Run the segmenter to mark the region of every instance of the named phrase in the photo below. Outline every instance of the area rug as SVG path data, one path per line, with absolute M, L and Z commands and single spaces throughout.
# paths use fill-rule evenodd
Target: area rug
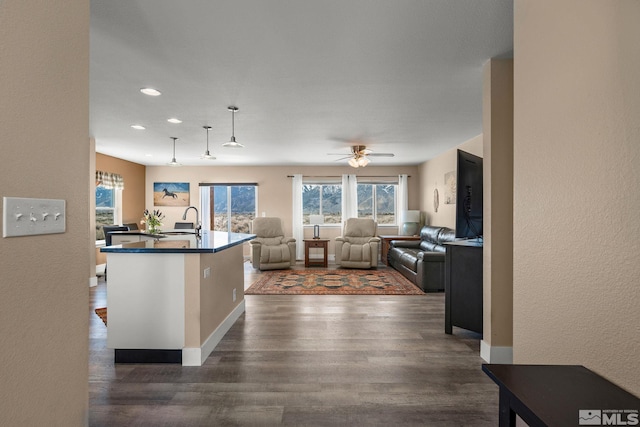
M 95 309 L 95 313 L 99 316 L 102 321 L 104 322 L 105 326 L 107 326 L 107 308 L 105 307 L 101 308 L 97 308 Z
M 421 295 L 425 293 L 395 270 L 390 269 L 378 270 L 363 270 L 341 269 L 334 270 L 318 269 L 307 269 L 303 270 L 283 270 L 263 272 L 260 278 L 245 291 L 245 295 Z

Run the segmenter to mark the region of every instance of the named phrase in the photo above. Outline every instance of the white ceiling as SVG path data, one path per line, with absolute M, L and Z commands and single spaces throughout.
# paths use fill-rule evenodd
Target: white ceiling
M 417 165 L 482 132 L 482 66 L 489 58 L 511 56 L 513 43 L 513 0 L 91 0 L 90 130 L 98 152 L 146 165 L 164 165 L 172 158 L 172 137 L 177 137 L 176 158 L 183 165 L 335 165 L 336 157 L 326 153 L 348 153 L 351 145 L 363 143 L 376 152 L 395 153 L 394 158 L 372 158 L 372 165 Z M 240 108 L 235 117 L 235 136 L 245 149 L 222 148 L 231 136 L 230 104 Z M 212 126 L 209 139 L 210 150 L 217 160 L 200 160 L 206 145 L 205 125 Z M 163 93 L 158 97 L 149 97 L 138 92 L 142 87 L 154 87 Z M 170 116 L 183 120 L 182 124 L 167 123 Z M 143 124 L 147 130 L 132 130 L 131 124 Z

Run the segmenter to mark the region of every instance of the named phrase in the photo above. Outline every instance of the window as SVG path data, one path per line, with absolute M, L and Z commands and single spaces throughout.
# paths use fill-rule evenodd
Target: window
M 310 224 L 310 215 L 323 215 L 325 224 L 340 224 L 342 220 L 342 208 L 341 204 L 342 192 L 342 188 L 340 184 L 303 184 L 302 189 L 302 198 L 303 224 Z
M 201 187 L 201 205 L 203 228 L 207 230 L 241 233 L 251 233 L 251 221 L 256 217 L 257 209 L 257 186 L 253 184 L 241 185 L 243 184 L 206 184 Z
M 372 218 L 380 225 L 396 225 L 396 196 L 397 184 L 387 184 L 357 183 L 358 201 L 358 218 Z
M 96 170 L 95 175 L 96 184 L 95 201 L 96 210 L 95 215 L 96 241 L 105 240 L 103 229 L 103 225 L 112 225 L 121 223 L 122 213 L 122 191 L 124 188 L 124 180 L 121 175 Z
M 96 240 L 104 240 L 105 238 L 103 230 L 104 225 L 120 224 L 121 194 L 121 189 L 106 188 L 100 185 L 96 187 L 95 197 L 96 201 L 96 211 L 95 215 L 96 231 Z

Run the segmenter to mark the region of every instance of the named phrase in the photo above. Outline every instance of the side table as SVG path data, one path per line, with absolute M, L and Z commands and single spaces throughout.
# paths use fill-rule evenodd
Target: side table
M 329 239 L 304 239 L 305 251 L 305 267 L 315 266 L 319 266 L 327 268 L 328 264 L 328 245 Z M 310 248 L 323 248 L 323 258 L 319 260 L 310 260 L 309 254 Z
M 599 375 L 582 366 L 570 365 L 509 365 L 483 364 L 482 369 L 499 387 L 499 427 L 516 427 L 516 413 L 531 427 L 594 425 L 637 425 L 640 408 L 640 399 Z
M 420 240 L 420 236 L 415 236 L 393 235 L 379 235 L 378 237 L 380 238 L 382 243 L 381 246 L 381 255 L 382 259 L 381 260 L 383 264 L 388 265 L 387 257 L 389 248 L 390 246 L 390 242 L 394 240 Z

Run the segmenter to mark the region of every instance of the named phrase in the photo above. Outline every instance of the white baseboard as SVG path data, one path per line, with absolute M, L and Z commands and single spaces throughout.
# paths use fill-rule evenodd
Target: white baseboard
M 95 275 L 94 277 L 90 277 L 89 282 L 89 287 L 93 287 L 97 286 L 98 282 L 98 279 Z
M 492 346 L 483 340 L 482 340 L 480 344 L 480 357 L 488 363 L 497 364 L 513 364 L 513 347 L 504 347 Z
M 236 321 L 245 311 L 245 301 L 243 300 L 227 317 L 211 334 L 205 341 L 200 348 L 183 348 L 182 353 L 182 366 L 201 366 Z

